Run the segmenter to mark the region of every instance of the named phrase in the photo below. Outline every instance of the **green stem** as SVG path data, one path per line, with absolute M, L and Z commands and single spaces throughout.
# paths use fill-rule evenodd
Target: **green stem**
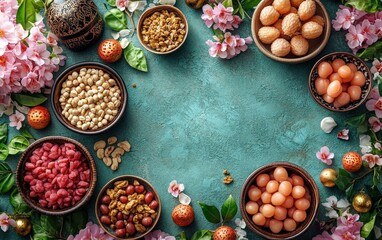
M 127 10 L 125 10 L 125 12 L 128 16 L 130 20 L 130 21 L 132 24 L 133 30 L 133 34 L 132 32 L 131 37 L 133 37 L 135 33 L 136 29 L 136 27 L 135 22 L 133 17 L 134 13 L 135 12 L 131 13 Z
M 373 168 L 371 168 L 369 169 L 361 175 L 357 177 L 352 180 L 352 184 L 353 184 L 357 181 L 361 179 L 370 173 L 374 171 Z

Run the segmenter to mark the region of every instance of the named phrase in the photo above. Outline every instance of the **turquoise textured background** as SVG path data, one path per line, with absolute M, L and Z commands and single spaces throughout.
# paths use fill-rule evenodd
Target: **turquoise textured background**
M 120 140 L 126 139 L 132 144 L 132 152 L 124 155 L 122 163 L 117 171 L 113 172 L 97 159 L 98 180 L 95 192 L 87 208 L 91 220 L 95 222 L 94 205 L 97 194 L 103 185 L 112 178 L 125 174 L 139 175 L 152 183 L 159 193 L 162 201 L 162 214 L 157 228 L 174 235 L 184 230 L 190 238 L 194 231 L 201 229 L 215 229 L 217 225 L 210 224 L 204 218 L 197 201 L 220 206 L 230 193 L 239 203 L 240 191 L 243 183 L 249 174 L 260 166 L 276 161 L 287 161 L 300 165 L 312 175 L 320 189 L 321 201 L 334 194 L 341 197 L 335 189 L 324 188 L 319 181 L 319 173 L 327 166 L 316 158 L 315 153 L 326 144 L 335 155 L 333 167 L 338 169 L 343 154 L 350 150 L 359 151 L 358 137 L 352 128 L 349 141 L 337 140 L 336 133 L 344 127 L 344 121 L 358 112 L 334 113 L 319 106 L 310 95 L 307 82 L 311 68 L 318 59 L 326 54 L 337 51 L 349 51 L 345 42 L 344 33 L 333 31 L 328 44 L 322 53 L 310 61 L 295 65 L 287 65 L 268 59 L 252 44 L 246 52 L 230 60 L 210 58 L 205 40 L 212 39 L 212 33 L 201 20 L 201 11 L 190 9 L 182 0 L 178 0 L 176 6 L 182 10 L 188 19 L 189 27 L 189 35 L 184 45 L 175 53 L 162 56 L 153 54 L 145 50 L 149 68 L 149 73 L 139 72 L 129 67 L 123 59 L 116 63 L 110 65 L 124 78 L 129 94 L 128 107 L 122 120 L 108 132 L 93 136 L 81 135 L 70 131 L 61 125 L 53 114 L 51 124 L 42 131 L 30 130 L 35 137 L 58 135 L 70 137 L 83 142 L 95 156 L 92 146 L 95 141 L 116 135 Z M 177 227 L 171 220 L 171 211 L 179 202 L 166 192 L 169 184 L 174 179 L 185 184 L 185 193 L 191 197 L 196 216 L 194 223 L 186 228 Z M 73 52 L 64 48 L 64 53 L 68 58 L 64 68 L 81 61 L 100 61 L 97 54 L 98 41 L 95 45 L 80 52 Z M 325 134 L 320 128 L 320 120 L 327 116 L 332 116 L 339 125 L 331 134 Z M 340 1 L 322 0 L 333 20 Z M 243 37 L 251 36 L 250 22 L 247 18 L 237 32 Z M 0 195 L 1 211 L 13 212 L 6 195 Z M 224 169 L 229 170 L 235 181 L 227 186 L 222 182 Z M 316 223 L 300 239 L 310 239 L 319 231 Z M 7 234 L 0 231 L 0 239 L 19 239 L 11 229 Z M 101 15 L 105 12 L 104 1 L 96 0 Z M 7 159 L 14 170 L 17 163 L 17 157 Z M 110 30 L 106 28 L 101 39 L 111 38 Z M 261 239 L 248 230 L 248 239 Z M 324 219 L 324 210 L 320 208 L 320 219 Z M 135 35 L 133 41 L 136 46 L 140 45 Z M 132 88 L 134 82 L 138 87 Z M 1 122 L 7 120 L 2 116 Z M 16 133 L 12 130 L 10 136 Z M 234 226 L 233 220 L 229 225 Z

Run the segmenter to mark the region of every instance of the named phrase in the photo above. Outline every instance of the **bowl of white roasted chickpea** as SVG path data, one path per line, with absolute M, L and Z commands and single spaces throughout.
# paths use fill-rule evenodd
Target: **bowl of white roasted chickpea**
M 318 0 L 262 0 L 256 8 L 253 15 L 251 28 L 253 37 L 256 45 L 263 54 L 272 59 L 280 62 L 289 63 L 299 63 L 307 61 L 318 55 L 325 47 L 330 37 L 331 29 L 330 17 L 323 4 Z
M 73 131 L 84 134 L 95 134 L 103 132 L 109 129 L 118 122 L 123 115 L 127 105 L 128 94 L 123 80 L 116 71 L 104 64 L 96 62 L 83 62 L 73 65 L 63 71 L 57 78 L 54 83 L 51 95 L 52 106 L 54 113 L 60 122 L 66 127 Z
M 139 19 L 137 29 L 138 38 L 143 47 L 144 47 L 149 51 L 156 54 L 168 54 L 173 52 L 180 48 L 186 40 L 188 33 L 188 24 L 185 16 L 182 11 L 175 7 L 170 5 L 161 5 L 146 9 L 142 14 Z

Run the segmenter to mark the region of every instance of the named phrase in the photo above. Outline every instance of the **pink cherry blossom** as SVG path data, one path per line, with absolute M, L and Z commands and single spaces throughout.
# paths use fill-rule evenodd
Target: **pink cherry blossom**
M 154 231 L 149 233 L 143 238 L 146 240 L 174 240 L 177 239 L 173 236 L 170 236 L 170 235 L 166 233 L 161 231 L 162 230 L 156 230 Z
M 368 94 L 368 99 L 372 99 L 377 100 L 381 97 L 379 93 L 379 89 L 378 86 L 375 86 L 370 92 L 369 96 Z
M 337 138 L 343 140 L 349 140 L 349 129 L 342 129 L 341 131 L 337 133 Z
M 236 55 L 242 52 L 244 52 L 246 51 L 248 47 L 247 45 L 252 43 L 252 38 L 250 37 L 245 38 L 241 38 L 239 35 L 235 35 L 237 44 L 235 48 Z
M 374 117 L 370 117 L 368 120 L 368 121 L 374 132 L 376 132 L 380 131 L 382 125 L 379 119 L 378 118 L 373 116 Z
M 374 99 L 371 99 L 366 102 L 366 108 L 370 111 L 375 111 L 375 113 L 376 117 L 381 118 L 382 118 L 382 97 L 379 97 L 378 100 Z
M 334 154 L 333 152 L 332 154 L 327 146 L 323 146 L 322 148 L 321 146 L 320 152 L 319 150 L 316 154 L 316 157 L 323 162 L 328 165 L 331 165 L 332 163 L 332 159 L 334 158 Z
M 70 235 L 67 239 L 68 240 L 88 240 L 92 239 L 103 240 L 113 240 L 114 238 L 105 233 L 103 229 L 98 226 L 97 224 L 93 224 L 92 222 L 89 222 L 85 225 L 87 226 L 83 229 L 75 236 Z
M 343 8 L 338 10 L 336 14 L 336 19 L 332 21 L 333 28 L 337 31 L 339 31 L 341 28 L 345 30 L 349 29 L 355 20 L 355 18 L 353 14 L 351 12 L 349 8 L 345 7 Z
M 371 73 L 373 73 L 374 77 L 374 79 L 378 76 L 382 74 L 382 62 L 380 60 L 376 59 L 374 59 L 374 61 L 372 63 L 372 67 L 370 69 Z M 377 90 L 379 91 L 378 88 Z
M 363 42 L 365 38 L 364 37 L 362 34 L 362 30 L 361 25 L 355 25 L 357 26 L 351 25 L 348 30 L 349 31 L 345 36 L 347 40 L 348 46 L 353 50 L 362 46 L 362 42 Z
M 243 20 L 238 16 L 237 15 L 233 15 L 233 18 L 232 25 L 234 28 L 238 28 L 240 24 Z
M 378 39 L 378 37 L 376 33 L 375 26 L 371 24 L 369 20 L 366 19 L 362 21 L 361 28 L 361 32 L 364 37 L 366 41 L 366 44 L 370 45 L 377 41 Z
M 336 227 L 333 232 L 332 236 L 331 236 L 333 240 L 345 240 L 343 239 L 350 240 L 358 240 L 365 239 L 360 236 L 360 229 L 359 229 L 356 227 Z
M 10 226 L 15 227 L 16 225 L 16 224 L 15 220 L 14 220 L 10 218 L 9 217 L 6 213 L 2 213 L 1 215 L 0 213 L 0 226 L 3 232 L 7 232 L 7 231 L 9 227 Z
M 210 28 L 214 22 L 213 16 L 214 17 L 213 9 L 210 4 L 205 4 L 202 9 L 203 13 L 201 17 L 202 19 L 205 23 L 208 28 Z
M 377 155 L 375 155 L 367 153 L 362 156 L 362 160 L 366 161 L 367 163 L 368 161 L 369 167 L 369 168 L 373 168 L 376 165 L 381 166 L 382 164 L 382 158 L 381 158 Z
M 129 0 L 116 0 L 116 4 L 117 8 L 121 11 L 125 11 L 125 9 L 127 9 L 129 2 Z
M 5 51 L 7 47 L 8 44 L 14 44 L 18 42 L 17 36 L 15 32 L 15 28 L 14 25 L 4 13 L 0 13 L 0 23 L 1 21 L 0 28 L 0 55 L 2 55 Z
M 46 40 L 45 36 L 41 33 L 39 27 L 35 26 L 30 29 L 30 33 L 28 39 L 29 41 L 39 43 L 39 42 L 41 43 L 46 42 Z
M 374 23 L 375 31 L 376 34 L 378 38 L 382 38 L 382 13 L 381 11 L 381 16 L 378 16 L 380 17 L 376 19 Z
M 206 44 L 210 46 L 209 51 L 209 55 L 212 57 L 217 57 L 217 56 L 224 59 L 225 57 L 226 59 L 228 55 L 227 52 L 227 45 L 226 43 L 214 42 L 210 40 L 208 40 L 207 39 Z
M 318 235 L 312 238 L 312 240 L 333 240 L 333 239 L 330 234 L 326 231 L 325 231 L 320 235 Z
M 47 51 L 47 48 L 45 44 L 31 43 L 29 47 L 26 52 L 29 59 L 35 62 L 36 64 L 41 66 L 42 65 L 48 63 L 47 60 L 49 57 L 51 52 Z
M 172 180 L 174 181 L 171 181 L 168 189 L 168 193 L 171 193 L 173 197 L 178 197 L 181 192 L 184 191 L 185 188 L 183 184 L 178 184 L 176 180 Z
M 17 131 L 18 130 L 22 127 L 22 122 L 25 120 L 25 116 L 23 114 L 16 110 L 15 114 L 10 115 L 9 118 L 10 123 L 9 124 L 10 127 L 16 127 Z

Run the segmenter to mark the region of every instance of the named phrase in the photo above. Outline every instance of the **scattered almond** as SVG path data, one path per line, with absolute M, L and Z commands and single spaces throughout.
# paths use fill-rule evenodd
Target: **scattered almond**
M 125 152 L 130 152 L 131 148 L 131 144 L 127 141 L 123 141 L 118 143 L 117 142 L 117 138 L 114 135 L 113 137 L 109 137 L 107 140 L 108 145 L 105 144 L 107 143 L 103 140 L 98 141 L 94 144 L 94 148 L 97 153 L 97 157 L 103 161 L 105 165 L 109 167 L 114 171 L 118 169 L 119 164 L 122 161 L 121 156 L 123 156 Z M 114 144 L 117 143 L 117 145 L 117 148 Z

